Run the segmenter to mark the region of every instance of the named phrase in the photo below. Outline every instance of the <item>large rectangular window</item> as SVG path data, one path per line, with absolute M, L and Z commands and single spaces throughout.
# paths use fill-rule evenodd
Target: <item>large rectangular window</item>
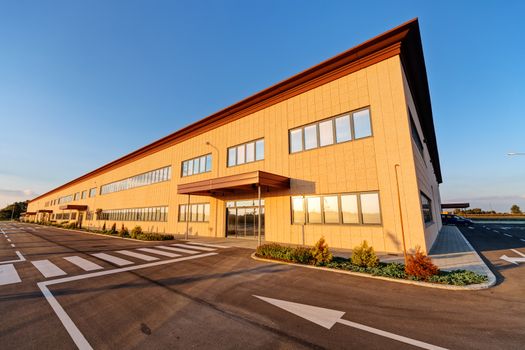
M 186 222 L 187 218 L 189 217 L 190 222 L 209 222 L 210 214 L 210 203 L 199 203 L 197 204 L 189 204 L 191 205 L 183 204 L 179 205 L 179 209 L 178 222 Z
M 160 207 L 132 208 L 126 209 L 116 209 L 104 210 L 97 216 L 97 220 L 112 221 L 135 221 L 158 222 L 166 222 L 168 218 L 168 206 L 162 206 Z
M 181 163 L 181 176 L 184 177 L 212 171 L 211 170 L 211 165 L 212 163 L 211 154 L 206 154 L 208 155 L 201 156 L 188 160 L 186 160 Z
M 423 149 L 424 151 L 423 143 L 421 139 L 418 131 L 412 116 L 411 112 L 409 110 L 410 125 L 412 137 L 421 155 L 423 155 Z
M 298 128 L 293 129 L 289 131 L 289 149 L 290 153 L 294 153 L 331 145 L 335 143 L 340 143 L 349 141 L 353 139 L 358 139 L 370 136 L 372 135 L 372 130 L 370 116 L 370 110 L 366 108 L 328 119 Z
M 85 190 L 81 192 L 81 199 L 86 199 L 87 197 L 87 191 Z
M 335 194 L 303 197 L 299 196 L 291 198 L 292 214 L 292 224 L 381 224 L 381 217 L 379 201 L 379 196 L 377 192 L 364 192 L 366 193 L 344 194 Z
M 256 161 L 264 159 L 264 139 L 261 139 L 228 148 L 228 159 L 227 161 L 228 167 L 239 165 Z
M 431 201 L 429 197 L 428 197 L 423 193 L 421 191 L 420 195 L 421 195 L 422 210 L 424 221 L 425 223 L 429 223 L 433 222 L 432 207 Z

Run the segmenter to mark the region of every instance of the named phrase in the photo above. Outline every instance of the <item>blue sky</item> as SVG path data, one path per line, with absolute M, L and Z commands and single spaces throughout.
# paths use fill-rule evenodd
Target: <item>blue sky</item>
M 151 142 L 408 20 L 419 16 L 444 181 L 441 191 L 443 201 L 469 201 L 473 206 L 505 211 L 515 202 L 525 209 L 525 157 L 508 157 L 508 151 L 525 151 L 525 26 L 522 21 L 525 8 L 522 1 L 286 1 L 31 1 L 0 1 L 0 206 L 15 200 L 31 198 Z

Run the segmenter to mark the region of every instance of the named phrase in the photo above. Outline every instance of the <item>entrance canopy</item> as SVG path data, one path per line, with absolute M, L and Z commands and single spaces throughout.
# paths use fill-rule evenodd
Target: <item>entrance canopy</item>
M 261 171 L 254 171 L 246 173 L 222 177 L 178 185 L 178 194 L 184 194 L 208 196 L 219 196 L 233 194 L 257 193 L 258 186 L 266 190 L 276 189 L 277 190 L 290 188 L 290 178 Z
M 73 205 L 67 204 L 69 205 L 64 205 L 59 207 L 60 210 L 73 210 L 86 211 L 87 209 L 87 205 Z
M 41 209 L 36 212 L 38 213 L 53 213 L 53 210 L 49 210 Z

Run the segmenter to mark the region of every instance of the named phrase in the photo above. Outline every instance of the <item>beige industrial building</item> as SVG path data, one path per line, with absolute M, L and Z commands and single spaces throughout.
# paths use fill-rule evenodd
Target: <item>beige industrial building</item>
M 75 221 L 85 227 L 100 227 L 104 224 L 130 227 L 140 225 L 144 230 L 193 236 L 234 237 L 286 243 L 313 245 L 322 235 L 333 248 L 352 248 L 366 239 L 377 251 L 397 253 L 402 252 L 404 236 L 407 248 L 429 250 L 441 227 L 439 185 L 442 181 L 426 72 L 418 22 L 412 20 L 148 145 L 58 187 L 30 201 L 25 219 L 31 221 Z

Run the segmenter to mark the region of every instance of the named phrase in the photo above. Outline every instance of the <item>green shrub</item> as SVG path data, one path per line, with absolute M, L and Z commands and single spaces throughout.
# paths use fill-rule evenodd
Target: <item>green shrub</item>
M 264 244 L 257 247 L 256 252 L 256 256 L 267 258 L 271 258 L 279 260 L 287 261 L 291 261 L 291 258 L 290 258 L 293 248 L 288 247 L 275 244 Z
M 446 271 L 442 271 L 437 275 L 431 276 L 428 280 L 429 282 L 436 283 L 448 284 L 461 286 L 473 284 L 477 284 L 485 282 L 488 280 L 487 276 L 478 274 L 472 271 L 464 270 L 455 270 L 450 272 Z
M 313 259 L 312 250 L 307 248 L 302 247 L 298 247 L 293 249 L 292 249 L 290 253 L 289 252 L 289 257 L 292 262 L 303 264 L 311 264 L 313 263 Z
M 142 232 L 141 226 L 136 226 L 131 230 L 130 237 L 134 239 L 138 239 L 136 238 L 143 233 Z
M 105 221 L 102 227 L 102 232 L 104 232 L 105 234 L 106 230 L 106 223 Z
M 113 223 L 113 224 L 110 229 L 109 232 L 109 233 L 113 235 L 117 233 L 116 227 L 116 223 Z
M 369 268 L 378 266 L 379 260 L 372 246 L 368 246 L 366 239 L 361 245 L 354 248 L 351 258 L 352 264 L 363 267 L 367 267 Z
M 129 236 L 129 232 L 128 229 L 123 226 L 125 225 L 122 225 L 120 231 L 118 232 L 118 236 L 124 238 L 124 237 L 128 237 Z
M 68 224 L 65 224 L 64 226 L 65 228 L 70 229 L 75 229 L 77 227 L 77 223 L 76 222 L 72 222 Z
M 332 254 L 330 253 L 329 248 L 325 241 L 324 237 L 321 237 L 311 250 L 312 254 L 313 263 L 317 265 L 324 265 L 330 262 L 333 258 Z
M 136 237 L 141 240 L 154 241 L 169 240 L 173 240 L 174 236 L 171 234 L 162 234 L 150 232 L 145 232 L 141 234 Z

